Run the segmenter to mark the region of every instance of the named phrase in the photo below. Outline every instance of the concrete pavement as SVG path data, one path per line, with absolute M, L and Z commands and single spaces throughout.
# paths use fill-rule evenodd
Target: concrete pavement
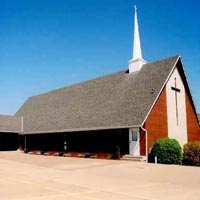
M 200 200 L 200 167 L 192 167 L 161 165 L 148 164 L 144 163 L 128 161 L 102 160 L 97 159 L 73 158 L 49 156 L 33 155 L 25 154 L 21 152 L 0 152 L 0 200 L 67 200 L 127 200 L 162 200 L 181 199 Z

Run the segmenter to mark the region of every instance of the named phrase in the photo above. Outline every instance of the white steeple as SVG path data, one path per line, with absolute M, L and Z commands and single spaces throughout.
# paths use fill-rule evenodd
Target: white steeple
M 135 5 L 135 10 L 134 27 L 134 32 L 133 49 L 133 57 L 129 62 L 129 73 L 135 72 L 140 70 L 141 69 L 143 64 L 146 64 L 146 61 L 142 58 L 142 54 L 141 49 L 140 40 L 138 24 L 137 13 L 137 9 Z

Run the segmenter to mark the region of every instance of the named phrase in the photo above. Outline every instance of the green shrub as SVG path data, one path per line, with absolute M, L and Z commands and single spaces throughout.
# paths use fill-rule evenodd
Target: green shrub
M 182 158 L 182 150 L 180 145 L 178 141 L 174 139 L 167 138 L 163 138 L 155 142 L 155 144 L 154 144 L 149 157 L 150 161 L 150 162 L 154 162 L 155 155 L 157 157 L 157 161 L 158 163 L 169 164 L 181 164 Z
M 188 142 L 188 143 L 184 145 L 183 150 L 183 164 L 186 165 L 199 166 L 200 164 L 200 142 L 198 141 L 194 141 L 192 142 Z

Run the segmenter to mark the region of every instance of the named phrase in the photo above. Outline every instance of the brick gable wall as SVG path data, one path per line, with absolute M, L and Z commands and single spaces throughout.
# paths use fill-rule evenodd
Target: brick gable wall
M 148 132 L 148 154 L 156 140 L 163 138 L 168 136 L 168 128 L 167 115 L 166 88 L 164 88 L 159 98 L 153 108 L 146 121 L 144 125 L 144 127 Z M 200 140 L 200 127 L 193 108 L 191 104 L 190 100 L 186 92 L 186 105 L 187 123 L 188 141 Z M 140 154 L 145 156 L 146 152 L 146 147 L 145 132 L 141 130 L 140 133 Z
M 168 135 L 167 115 L 166 88 L 164 88 L 159 98 L 150 113 L 144 125 L 144 127 L 148 132 L 148 154 L 156 140 L 169 136 Z M 141 147 L 140 151 L 141 155 L 145 155 L 145 150 L 146 152 L 145 145 L 145 135 L 144 131 L 140 131 L 140 139 L 141 137 L 140 143 L 140 147 Z
M 188 141 L 200 140 L 200 127 L 198 121 L 196 117 L 195 112 L 192 106 L 189 98 L 187 94 L 186 95 L 186 105 L 187 121 L 187 125 L 188 137 Z

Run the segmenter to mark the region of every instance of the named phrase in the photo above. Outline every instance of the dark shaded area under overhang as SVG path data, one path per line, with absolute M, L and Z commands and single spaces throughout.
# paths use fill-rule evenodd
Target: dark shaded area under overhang
M 19 137 L 18 133 L 2 132 L 0 132 L 0 151 L 6 151 L 17 150 L 19 146 Z
M 43 152 L 48 151 L 59 151 L 74 152 L 97 153 L 113 153 L 117 147 L 120 151 L 121 155 L 129 153 L 129 129 L 114 129 L 112 130 L 104 130 L 90 131 L 62 133 L 30 134 L 20 136 L 20 144 L 21 148 L 27 151 L 34 151 L 38 150 Z

